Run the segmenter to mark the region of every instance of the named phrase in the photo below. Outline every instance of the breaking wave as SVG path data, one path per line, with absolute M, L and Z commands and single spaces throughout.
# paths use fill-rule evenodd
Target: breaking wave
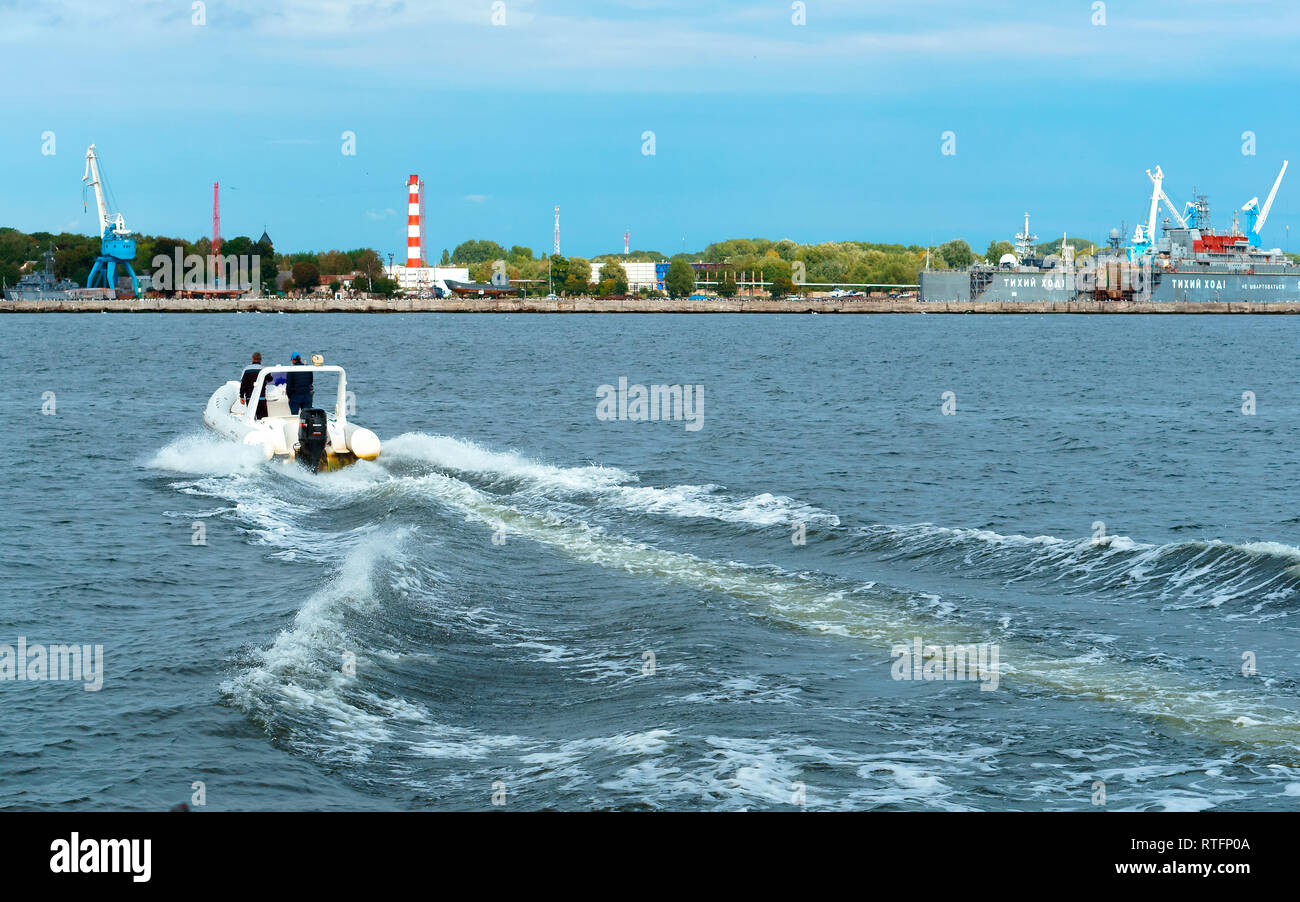
M 859 529 L 859 548 L 879 552 L 886 560 L 912 560 L 930 567 L 940 563 L 956 570 L 1003 578 L 1008 582 L 1046 582 L 1071 590 L 1156 598 L 1168 608 L 1215 607 L 1237 602 L 1254 601 L 1254 611 L 1291 600 L 1300 588 L 1300 548 L 1273 542 L 1235 544 L 1216 540 L 1147 545 L 1122 536 L 1070 540 L 1048 536 L 1001 535 L 987 530 L 952 528 L 922 524 L 910 526 L 867 526 Z
M 714 484 L 659 487 L 638 485 L 638 477 L 617 468 L 594 465 L 579 467 L 559 467 L 534 461 L 513 452 L 494 452 L 470 442 L 450 437 L 408 433 L 387 441 L 384 452 L 392 459 L 420 462 L 455 473 L 488 476 L 491 488 L 505 488 L 527 497 L 590 499 L 600 506 L 626 511 L 683 518 L 695 518 L 762 527 L 797 523 L 838 526 L 841 520 L 833 514 L 785 496 L 762 493 L 745 499 L 728 496 L 723 487 Z

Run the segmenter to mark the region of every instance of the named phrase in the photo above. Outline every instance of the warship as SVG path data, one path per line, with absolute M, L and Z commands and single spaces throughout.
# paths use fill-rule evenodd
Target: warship
M 55 250 L 52 245 L 44 252 L 44 270 L 23 275 L 15 286 L 4 288 L 4 299 L 26 301 L 61 300 L 73 297 L 79 286 L 71 280 L 59 278 L 54 271 Z
M 980 263 L 962 270 L 924 269 L 919 277 L 921 301 L 1000 301 L 1144 300 L 1174 302 L 1235 302 L 1300 301 L 1300 268 L 1278 248 L 1264 249 L 1257 242 L 1286 170 L 1285 160 L 1263 206 L 1255 196 L 1233 214 L 1233 226 L 1225 233 L 1211 227 L 1208 198 L 1198 195 L 1180 210 L 1163 191 L 1164 174 L 1159 166 L 1146 172 L 1153 185 L 1147 222 L 1138 224 L 1127 246 L 1122 246 L 1123 231 L 1111 229 L 1107 246 L 1077 261 L 1075 249 L 1062 242 L 1061 253 L 1044 258 L 1037 255 L 1026 212 L 1023 231 L 1015 235 L 1014 252 L 1003 255 L 997 263 Z M 1162 203 L 1167 210 L 1160 237 L 1156 239 L 1157 217 Z

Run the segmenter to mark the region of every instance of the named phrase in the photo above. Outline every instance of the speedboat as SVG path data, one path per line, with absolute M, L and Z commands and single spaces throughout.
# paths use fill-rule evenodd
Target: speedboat
M 347 375 L 342 367 L 319 365 L 274 366 L 262 367 L 249 394 L 252 403 L 245 404 L 240 398 L 240 381 L 229 381 L 214 391 L 203 413 L 204 424 L 218 434 L 245 445 L 259 447 L 268 461 L 276 458 L 296 460 L 314 470 L 332 470 L 360 459 L 373 460 L 380 455 L 380 441 L 373 432 L 347 421 Z M 337 374 L 337 394 L 333 412 L 307 405 L 296 414 L 291 412 L 288 399 L 282 391 L 268 390 L 266 416 L 257 418 L 258 398 L 263 396 L 263 387 L 270 379 L 273 390 L 276 375 L 308 371 L 316 377 L 325 373 Z

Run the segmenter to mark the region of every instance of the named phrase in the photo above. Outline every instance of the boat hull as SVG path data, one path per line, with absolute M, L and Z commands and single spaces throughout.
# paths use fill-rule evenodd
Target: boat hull
M 251 421 L 246 416 L 246 407 L 239 399 L 239 382 L 230 381 L 218 388 L 209 399 L 203 414 L 204 425 L 217 434 L 232 441 L 259 449 L 266 459 L 296 459 L 298 417 L 289 413 L 286 400 L 280 399 L 268 401 L 268 417 Z M 380 455 L 379 440 L 369 431 L 349 422 L 341 425 L 331 415 L 327 424 L 328 442 L 319 470 L 335 470 L 361 459 L 373 460 Z
M 1097 290 L 1080 290 L 1077 277 L 1069 273 L 1046 270 L 1005 270 L 983 271 L 929 270 L 920 274 L 920 300 L 947 302 L 987 301 L 1002 302 L 1099 300 Z M 1300 301 L 1300 268 L 1279 266 L 1280 272 L 1164 271 L 1154 273 L 1154 283 L 1141 299 L 1159 302 L 1257 302 Z M 1107 293 L 1103 290 L 1099 299 L 1106 300 Z

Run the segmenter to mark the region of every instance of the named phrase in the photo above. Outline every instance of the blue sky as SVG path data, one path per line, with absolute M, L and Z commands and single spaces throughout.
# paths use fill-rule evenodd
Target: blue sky
M 0 0 L 0 226 L 94 232 L 93 212 L 83 212 L 80 183 L 86 144 L 95 143 L 128 226 L 142 232 L 196 237 L 210 231 L 211 182 L 223 184 L 223 233 L 258 235 L 265 226 L 281 251 L 371 246 L 402 256 L 406 175 L 415 172 L 427 181 L 428 246 L 433 253 L 470 237 L 550 249 L 553 205 L 562 205 L 563 252 L 585 256 L 620 250 L 625 227 L 634 247 L 673 252 L 732 237 L 937 243 L 960 236 L 979 249 L 1018 230 L 1025 210 L 1043 240 L 1067 233 L 1101 240 L 1110 227 L 1143 219 L 1151 187 L 1143 171 L 1161 165 L 1176 203 L 1207 192 L 1218 226 L 1253 195 L 1265 196 L 1284 157 L 1300 165 L 1300 122 L 1292 111 L 1300 84 L 1300 4 L 1278 0 L 1111 0 L 1097 26 L 1093 0 L 998 2 L 805 0 L 806 25 L 795 26 L 789 0 L 738 2 L 504 0 L 505 25 L 493 25 L 493 1 L 208 0 L 199 26 L 190 0 Z M 1300 170 L 1283 182 L 1263 242 L 1300 251 Z M 42 133 L 54 132 L 57 153 L 42 156 Z M 356 156 L 341 153 L 345 130 L 356 134 Z M 655 155 L 642 154 L 644 131 L 655 132 Z M 956 133 L 956 154 L 940 153 L 947 131 Z M 1255 155 L 1241 153 L 1245 131 L 1255 133 Z M 1293 248 L 1284 226 L 1294 221 L 1298 234 Z

